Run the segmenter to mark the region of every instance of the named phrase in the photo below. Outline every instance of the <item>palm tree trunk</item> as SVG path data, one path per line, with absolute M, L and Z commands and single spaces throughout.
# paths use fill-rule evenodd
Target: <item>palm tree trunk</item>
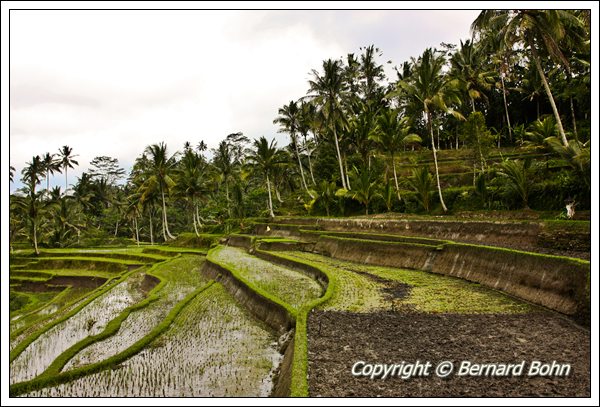
M 572 96 L 569 97 L 570 104 L 571 116 L 572 118 L 573 132 L 575 139 L 578 140 L 578 137 L 576 119 L 574 105 Z
M 69 167 L 65 166 L 65 189 L 64 194 L 65 196 L 67 192 L 68 182 L 67 183 L 68 179 L 67 174 L 68 168 Z
M 399 186 L 398 182 L 396 169 L 395 165 L 395 161 L 393 151 L 391 155 L 392 162 L 393 172 L 395 184 L 397 195 L 399 202 L 401 199 L 401 198 L 399 190 Z
M 193 225 L 196 236 L 199 236 L 199 233 L 197 228 L 196 219 L 196 215 L 195 211 L 192 211 L 193 221 Z
M 480 139 L 479 129 L 477 126 L 475 129 L 477 145 L 480 158 L 480 164 L 482 173 L 484 170 L 484 158 L 482 153 Z M 472 111 L 474 114 L 476 111 L 474 103 L 474 99 L 475 98 L 471 97 Z
M 342 184 L 343 189 L 349 189 L 346 184 L 346 180 L 343 167 L 341 154 L 340 153 L 339 145 L 336 131 L 334 126 L 333 131 L 336 150 L 339 166 Z
M 119 222 L 119 220 L 117 220 L 116 223 L 114 236 L 115 238 L 117 237 Z
M 442 206 L 444 212 L 447 212 L 447 208 L 444 202 L 440 183 L 438 163 L 437 160 L 437 154 L 434 139 L 433 125 L 432 124 L 431 113 L 427 112 L 427 118 L 432 144 L 433 155 L 434 159 L 435 171 L 437 186 L 440 202 Z
M 302 180 L 302 183 L 306 191 L 309 195 L 311 199 L 314 199 L 314 197 L 310 191 L 309 190 L 307 186 L 304 173 L 303 168 L 301 161 L 297 142 L 294 143 L 294 144 L 297 157 Z
M 163 214 L 163 222 L 166 234 L 165 238 L 165 242 L 167 240 L 166 237 L 167 236 L 171 239 L 172 239 L 176 238 L 170 233 L 168 226 L 168 221 L 166 209 L 166 204 L 164 191 L 161 191 L 162 198 Z
M 201 217 L 200 218 L 198 210 L 198 206 L 199 205 L 195 204 L 195 210 L 197 222 L 199 227 L 202 228 Z
M 150 210 L 149 212 L 149 225 L 150 237 L 151 245 L 154 245 L 153 230 L 152 214 Z
M 274 218 L 274 214 L 273 210 L 272 199 L 271 191 L 270 180 L 268 174 L 266 176 L 267 181 L 268 193 L 269 212 L 271 218 Z
M 274 182 L 273 185 L 273 190 L 274 188 L 276 198 L 279 203 L 283 203 L 284 202 L 278 189 L 277 186 L 276 182 Z
M 348 171 L 347 160 L 345 156 L 344 156 L 343 160 L 344 164 L 346 180 L 347 189 L 350 190 L 351 190 L 351 188 L 349 176 Z
M 568 142 L 557 107 L 556 106 L 551 90 L 547 81 L 546 76 L 542 68 L 538 53 L 536 49 L 530 36 L 527 37 L 536 66 L 552 108 L 563 144 L 566 147 L 568 147 Z
M 49 194 L 49 170 L 47 170 L 46 175 L 47 186 L 46 189 L 46 194 Z
M 37 238 L 37 227 L 36 222 L 32 220 L 33 226 L 33 240 L 34 244 L 35 254 L 38 255 L 40 254 L 38 247 Z
M 139 232 L 138 224 L 137 219 L 138 218 L 134 217 L 134 221 L 136 237 L 136 241 L 138 246 L 140 245 Z
M 511 126 L 509 113 L 507 103 L 506 93 L 504 79 L 502 73 L 500 74 L 502 89 L 504 106 L 505 110 L 505 113 L 507 121 L 507 125 L 509 133 L 509 139 L 512 144 L 512 128 Z
M 313 185 L 316 185 L 316 182 L 314 177 L 312 165 L 311 160 L 311 155 L 309 152 L 308 147 L 307 149 L 307 155 L 308 159 L 309 169 L 310 174 Z M 306 146 L 307 144 L 306 135 L 303 135 L 304 139 L 304 145 Z
M 228 217 L 231 218 L 230 200 L 229 195 L 229 190 L 228 185 L 227 178 L 225 178 L 225 182 L 226 196 L 227 207 Z

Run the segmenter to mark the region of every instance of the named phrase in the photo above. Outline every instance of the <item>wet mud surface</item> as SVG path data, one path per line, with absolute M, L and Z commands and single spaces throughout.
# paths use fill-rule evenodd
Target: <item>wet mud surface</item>
M 309 348 L 309 388 L 311 396 L 340 397 L 512 397 L 560 396 L 590 397 L 590 333 L 569 321 L 551 313 L 535 313 L 520 315 L 480 315 L 407 313 L 389 312 L 362 313 L 315 311 L 310 314 L 308 324 Z M 456 371 L 463 360 L 478 363 L 517 363 L 526 361 L 522 376 L 510 377 L 462 377 L 452 374 L 446 378 L 439 378 L 434 373 L 435 368 L 441 361 L 453 361 Z M 374 379 L 352 376 L 352 366 L 358 361 L 387 364 L 406 362 L 413 363 L 430 361 L 433 366 L 428 377 Z M 571 365 L 570 374 L 564 377 L 552 376 L 527 376 L 532 361 L 567 363 Z

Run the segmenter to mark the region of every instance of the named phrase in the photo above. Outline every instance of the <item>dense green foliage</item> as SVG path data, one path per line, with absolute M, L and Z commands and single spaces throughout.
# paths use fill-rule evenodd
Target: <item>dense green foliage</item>
M 208 155 L 206 143 L 186 143 L 181 151 L 169 150 L 165 142 L 147 146 L 136 160 L 126 180 L 116 158 L 98 157 L 70 188 L 67 170 L 78 165 L 71 148 L 63 145 L 58 154 L 35 155 L 22 172 L 23 188 L 11 196 L 10 241 L 14 246 L 29 241 L 32 247 L 65 247 L 173 240 L 180 233 L 226 233 L 245 226 L 248 218 L 306 214 L 332 216 L 389 212 L 441 214 L 467 210 L 504 210 L 525 208 L 560 211 L 574 201 L 578 210 L 589 209 L 591 196 L 590 119 L 591 115 L 590 22 L 589 10 L 486 10 L 472 24 L 473 38 L 458 45 L 442 43 L 439 49 L 430 48 L 396 68 L 397 78 L 386 77 L 380 49 L 370 45 L 343 59 L 329 59 L 311 73 L 306 95 L 300 95 L 272 113 L 280 131 L 289 135 L 291 142 L 285 149 L 261 135 L 252 135 L 253 141 L 240 132 L 227 135 Z M 66 188 L 49 189 L 49 177 L 56 173 L 64 173 Z

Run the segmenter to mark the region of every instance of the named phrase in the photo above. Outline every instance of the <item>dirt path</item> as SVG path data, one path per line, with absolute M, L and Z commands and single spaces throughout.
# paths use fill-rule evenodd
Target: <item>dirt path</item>
M 347 396 L 428 397 L 497 397 L 564 396 L 590 397 L 590 333 L 555 315 L 547 313 L 516 315 L 489 315 L 432 314 L 384 312 L 361 314 L 344 312 L 318 311 L 310 313 L 309 322 L 309 386 L 311 396 Z M 525 360 L 525 368 L 522 377 L 460 377 L 452 375 L 444 379 L 436 377 L 433 370 L 438 363 L 446 360 L 452 361 L 456 367 L 465 360 L 477 363 L 517 363 Z M 353 364 L 360 360 L 369 363 L 413 363 L 418 360 L 431 362 L 433 366 L 430 376 L 407 379 L 396 377 L 372 380 L 368 377 L 354 377 L 351 372 Z M 571 364 L 570 374 L 565 377 L 526 377 L 530 364 L 534 361 L 565 363 Z

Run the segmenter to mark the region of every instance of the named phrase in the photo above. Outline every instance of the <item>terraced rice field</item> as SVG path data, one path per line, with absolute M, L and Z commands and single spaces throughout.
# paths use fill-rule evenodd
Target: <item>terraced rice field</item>
M 186 255 L 168 262 L 153 273 L 166 281 L 165 285 L 160 289 L 157 300 L 147 306 L 132 313 L 125 320 L 116 334 L 102 341 L 98 341 L 82 350 L 68 362 L 63 370 L 68 370 L 75 367 L 79 367 L 100 361 L 116 354 L 124 350 L 146 335 L 165 318 L 175 305 L 196 288 L 208 282 L 200 273 L 200 267 L 202 263 L 202 259 L 195 256 Z
M 278 353 L 277 339 L 267 327 L 259 323 L 234 301 L 221 285 L 214 284 L 194 299 L 178 317 L 170 330 L 158 338 L 142 351 L 113 370 L 106 370 L 60 386 L 48 388 L 28 394 L 31 396 L 171 396 L 268 396 L 272 387 L 272 374 L 282 356 Z
M 244 249 L 225 246 L 219 246 L 211 252 L 213 258 L 220 263 L 237 271 L 241 277 L 267 292 L 275 296 L 295 309 L 299 309 L 303 305 L 321 296 L 323 289 L 315 280 L 300 272 L 276 265 L 247 253 Z
M 326 310 L 362 312 L 369 312 L 375 310 L 393 310 L 399 308 L 421 312 L 486 313 L 523 313 L 532 311 L 532 306 L 500 292 L 460 279 L 419 271 L 367 265 L 335 259 L 311 253 L 290 251 L 277 253 L 293 259 L 307 260 L 326 269 L 332 275 L 336 288 L 332 299 L 319 308 Z
M 445 357 L 444 351 L 461 352 L 466 345 L 473 359 L 486 354 L 505 361 L 517 353 L 523 358 L 539 352 L 552 358 L 566 343 L 568 354 L 577 360 L 577 383 L 581 383 L 587 360 L 565 341 L 548 338 L 542 326 L 549 325 L 567 337 L 585 340 L 586 336 L 542 308 L 466 280 L 420 271 L 360 264 L 302 251 L 306 245 L 289 246 L 295 250 L 264 252 L 220 245 L 210 250 L 167 247 L 92 248 L 84 250 L 46 250 L 38 259 L 25 252 L 11 258 L 11 294 L 10 395 L 37 397 L 145 397 L 268 396 L 278 392 L 299 396 L 316 395 L 398 395 L 398 388 L 408 395 L 452 395 L 443 383 L 422 382 L 417 388 L 396 386 L 391 381 L 374 385 L 349 376 L 349 363 L 358 360 L 394 360 L 427 354 L 433 360 Z M 570 394 L 571 385 L 547 384 L 536 385 L 540 394 Z M 497 394 L 527 394 L 526 389 L 494 384 Z M 293 329 L 283 334 L 273 326 L 273 319 Z M 529 319 L 539 324 L 534 334 L 526 330 Z M 480 326 L 496 326 L 494 332 L 479 332 Z M 472 384 L 464 386 L 466 392 L 481 390 Z M 585 393 L 585 382 L 574 394 Z M 267 238 L 266 243 L 289 241 Z M 205 263 L 207 258 L 221 268 Z M 287 380 L 289 388 L 279 386 Z

